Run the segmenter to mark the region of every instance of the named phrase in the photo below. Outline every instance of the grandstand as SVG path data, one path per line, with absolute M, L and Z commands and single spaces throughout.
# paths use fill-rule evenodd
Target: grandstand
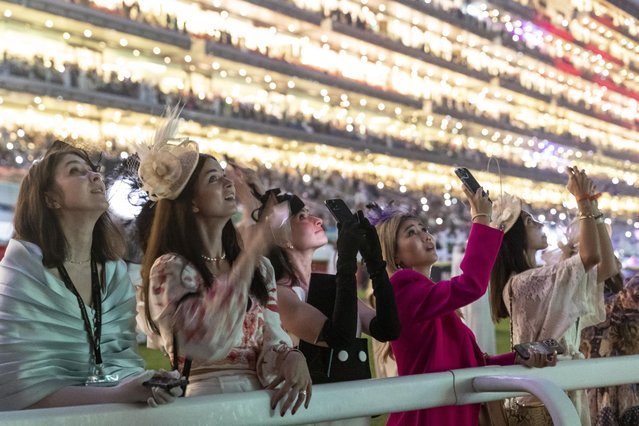
M 205 0 L 188 2 L 175 0 L 18 0 L 0 2 L 2 58 L 0 64 L 0 163 L 4 170 L 27 167 L 53 138 L 64 138 L 122 159 L 135 151 L 135 142 L 149 138 L 164 106 L 180 101 L 185 105 L 183 133 L 197 140 L 203 150 L 225 155 L 259 168 L 271 182 L 303 193 L 312 200 L 344 195 L 353 205 L 372 198 L 397 199 L 425 212 L 435 230 L 455 234 L 458 228 L 465 229 L 466 211 L 458 204 L 459 186 L 452 167 L 467 166 L 493 194 L 503 190 L 524 196 L 547 221 L 565 224 L 573 207 L 565 190 L 564 168 L 575 163 L 587 169 L 605 195 L 599 201 L 613 227 L 617 253 L 626 260 L 635 254 L 639 227 L 635 213 L 639 210 L 639 31 L 636 6 L 622 1 L 456 0 L 333 1 L 307 0 Z

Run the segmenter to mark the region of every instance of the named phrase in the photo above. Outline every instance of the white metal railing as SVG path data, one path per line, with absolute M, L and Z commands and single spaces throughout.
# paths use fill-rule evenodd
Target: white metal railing
M 170 405 L 154 409 L 124 404 L 113 404 L 17 411 L 0 413 L 0 423 L 4 425 L 43 425 L 50 426 L 74 424 L 101 425 L 169 425 L 182 424 L 235 425 L 274 424 L 279 425 L 307 423 L 450 405 L 458 405 L 496 400 L 525 394 L 524 389 L 532 391 L 543 398 L 561 425 L 574 426 L 574 408 L 565 405 L 564 395 L 556 389 L 570 390 L 639 382 L 639 355 L 587 360 L 562 361 L 555 367 L 540 369 L 528 369 L 520 366 L 471 368 L 423 375 L 322 385 L 314 386 L 311 405 L 308 410 L 302 409 L 294 416 L 287 414 L 283 417 L 269 409 L 269 393 L 263 391 L 184 398 Z

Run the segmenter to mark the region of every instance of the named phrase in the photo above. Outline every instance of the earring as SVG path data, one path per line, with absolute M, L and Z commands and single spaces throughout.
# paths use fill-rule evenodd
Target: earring
M 293 249 L 294 248 L 293 244 L 289 241 L 287 241 L 286 244 L 286 248 L 291 249 Z
M 199 212 L 199 208 L 195 206 L 194 207 L 193 205 L 192 210 L 194 213 L 198 213 Z
M 55 209 L 61 208 L 59 203 L 54 201 L 52 202 L 48 200 L 47 200 L 46 204 L 48 208 Z

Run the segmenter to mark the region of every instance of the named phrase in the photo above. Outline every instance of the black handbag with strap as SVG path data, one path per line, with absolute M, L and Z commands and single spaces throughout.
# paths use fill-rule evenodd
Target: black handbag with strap
M 313 384 L 331 383 L 371 378 L 368 350 L 368 340 L 363 338 L 356 338 L 353 344 L 347 347 L 337 348 L 322 347 L 301 340 L 299 346 L 306 359 Z M 311 277 L 307 302 L 319 310 L 330 319 L 332 317 L 336 290 L 335 275 L 313 273 Z

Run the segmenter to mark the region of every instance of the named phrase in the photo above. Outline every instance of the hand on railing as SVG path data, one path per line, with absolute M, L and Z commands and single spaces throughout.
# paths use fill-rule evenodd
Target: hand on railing
M 275 389 L 278 385 L 283 384 L 280 388 L 276 390 L 271 399 L 271 409 L 275 409 L 278 403 L 286 397 L 281 406 L 280 414 L 282 417 L 291 406 L 291 415 L 294 415 L 299 408 L 304 403 L 304 408 L 308 408 L 311 399 L 312 391 L 312 384 L 305 357 L 296 348 L 285 353 L 280 366 L 280 372 L 277 378 L 268 385 L 267 389 Z
M 551 366 L 555 366 L 557 362 L 557 353 L 553 351 L 553 354 L 548 355 L 539 351 L 532 347 L 528 349 L 530 354 L 529 358 L 522 358 L 518 353 L 515 359 L 515 363 L 525 366 L 529 368 L 541 368 Z

